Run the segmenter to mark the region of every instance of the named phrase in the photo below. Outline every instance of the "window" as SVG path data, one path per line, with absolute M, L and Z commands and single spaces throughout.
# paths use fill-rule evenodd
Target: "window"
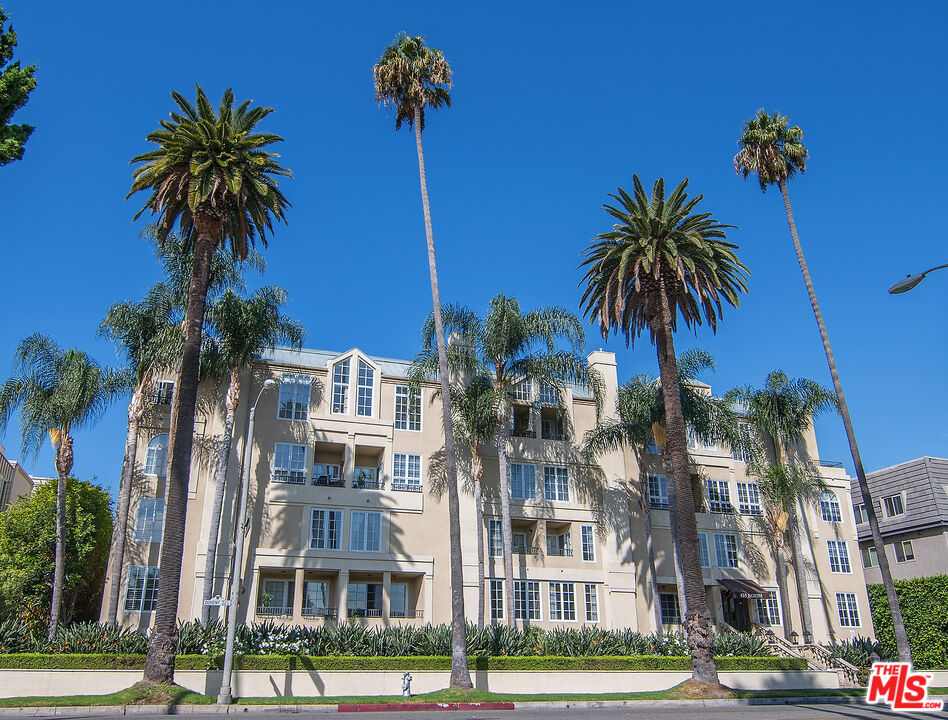
M 840 623 L 841 627 L 860 627 L 860 621 L 857 601 L 855 593 L 836 593 L 836 598 Z
M 296 583 L 292 580 L 276 579 L 263 579 L 257 610 L 257 615 L 266 616 L 293 616 L 294 589 Z
M 653 437 L 646 448 L 646 453 L 654 455 L 662 455 L 661 448 L 657 444 Z
M 836 523 L 841 523 L 841 511 L 837 496 L 831 491 L 825 490 L 820 493 L 819 500 L 820 511 L 822 518 L 825 522 Z
M 585 562 L 596 562 L 594 526 L 589 525 L 580 525 L 581 534 L 582 560 Z
M 572 621 L 576 621 L 576 608 L 574 587 L 574 583 L 554 582 L 549 582 L 550 610 L 550 620 Z
M 379 469 L 382 467 L 355 466 L 354 471 L 353 487 L 364 489 L 381 489 L 382 485 L 382 474 Z
M 660 601 L 661 619 L 663 624 L 680 624 L 681 622 L 679 599 L 677 593 L 660 593 Z
M 379 583 L 349 583 L 348 590 L 347 608 L 350 615 L 358 617 L 381 617 L 381 602 L 383 586 Z
M 512 532 L 512 550 L 513 554 L 528 554 L 532 549 L 528 547 L 525 532 Z
M 668 509 L 667 479 L 665 475 L 648 475 L 648 482 L 649 502 L 652 508 L 661 509 Z
M 571 538 L 568 530 L 560 534 L 547 535 L 547 554 L 551 556 L 563 556 L 572 557 Z
M 770 591 L 765 598 L 756 600 L 758 617 L 759 624 L 763 626 L 778 626 L 782 625 L 781 616 L 778 597 L 776 591 Z
M 311 518 L 311 528 L 310 549 L 337 550 L 341 549 L 342 510 L 333 510 L 318 508 L 313 508 Z
M 173 397 L 174 381 L 158 380 L 155 384 L 154 404 L 159 405 L 171 405 Z
M 718 567 L 723 568 L 738 568 L 739 564 L 738 560 L 737 539 L 735 534 L 721 534 L 715 533 L 714 538 L 716 561 Z
M 698 532 L 699 544 L 699 549 L 701 566 L 704 568 L 710 568 L 711 564 L 709 548 L 708 533 Z
M 352 510 L 350 516 L 350 551 L 363 552 L 381 552 L 381 513 Z
M 403 583 L 394 583 L 390 585 L 390 596 L 389 615 L 393 618 L 403 618 L 407 617 L 408 585 Z
M 422 492 L 421 477 L 421 455 L 398 453 L 393 454 L 393 473 L 392 490 Z
M 160 434 L 152 437 L 147 446 L 143 471 L 143 475 L 151 475 L 159 477 L 166 477 L 167 455 L 169 438 L 169 434 Z
M 315 464 L 313 470 L 313 485 L 342 487 L 341 472 L 341 468 L 339 464 Z
M 741 444 L 738 448 L 732 448 L 732 459 L 747 463 L 753 461 L 752 452 L 753 437 L 751 424 L 746 422 L 738 422 L 738 431 Z
M 894 544 L 896 559 L 898 563 L 913 561 L 915 558 L 913 544 L 911 540 L 906 540 L 904 541 L 898 541 Z
M 137 505 L 133 540 L 139 542 L 161 542 L 162 538 L 165 502 L 163 498 L 140 498 Z
M 528 403 L 532 402 L 533 397 L 532 388 L 532 381 L 529 379 L 525 379 L 515 384 L 514 397 L 516 401 Z
M 585 584 L 585 611 L 586 622 L 599 623 L 598 597 L 598 585 L 594 584 Z
M 729 488 L 726 480 L 705 479 L 705 481 L 708 503 L 710 512 L 715 513 L 729 513 L 733 512 L 733 508 L 730 503 Z
M 847 546 L 845 541 L 827 540 L 831 572 L 836 573 L 851 573 L 851 568 Z
M 157 598 L 158 584 L 158 566 L 129 566 L 128 571 L 125 597 L 123 606 L 124 612 L 149 612 L 154 610 Z
M 332 400 L 331 409 L 332 413 L 346 414 L 348 411 L 348 396 L 349 374 L 350 358 L 347 358 L 334 365 L 333 370 Z
M 862 552 L 863 563 L 866 568 L 878 566 L 878 555 L 875 547 L 870 546 L 863 549 Z
M 515 499 L 536 499 L 536 467 L 532 465 L 521 464 L 517 463 L 510 463 L 510 489 L 511 497 Z
M 539 581 L 515 581 L 513 582 L 514 588 L 514 601 L 515 619 L 522 620 L 541 620 Z
M 560 467 L 544 466 L 543 470 L 544 482 L 544 496 L 547 501 L 569 501 L 569 492 L 568 471 L 566 467 Z
M 311 376 L 307 375 L 288 373 L 281 373 L 278 412 L 278 419 L 302 421 L 308 419 L 311 387 Z
M 314 617 L 329 617 L 334 615 L 334 609 L 330 600 L 329 591 L 329 583 L 325 581 L 305 581 L 303 585 L 302 612 L 303 616 Z
M 738 482 L 737 485 L 739 508 L 739 513 L 747 515 L 762 515 L 760 500 L 759 486 L 753 482 Z
M 862 503 L 853 506 L 855 524 L 859 524 L 868 522 L 868 515 L 866 509 L 866 505 Z
M 394 425 L 395 429 L 415 431 L 421 431 L 421 390 L 413 392 L 409 386 L 400 385 L 395 387 L 395 418 Z
M 492 519 L 488 521 L 488 553 L 489 557 L 503 557 L 503 545 L 502 520 Z
M 502 620 L 504 617 L 504 606 L 503 581 L 491 579 L 489 587 L 490 607 L 490 616 L 492 620 Z
M 305 483 L 305 470 L 306 446 L 277 442 L 274 447 L 273 481 L 282 483 L 301 484 Z
M 904 514 L 904 508 L 903 499 L 901 493 L 884 498 L 883 501 L 886 516 L 891 518 L 899 515 Z
M 539 382 L 538 399 L 540 404 L 547 405 L 560 405 L 560 398 L 559 391 L 553 386 L 545 382 Z
M 360 358 L 358 364 L 357 412 L 357 416 L 372 416 L 373 402 L 374 378 L 374 369 Z

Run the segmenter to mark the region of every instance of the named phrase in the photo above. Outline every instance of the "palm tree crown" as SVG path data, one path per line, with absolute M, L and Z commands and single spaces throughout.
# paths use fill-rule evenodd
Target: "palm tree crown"
M 451 105 L 450 88 L 453 74 L 441 50 L 426 47 L 423 36 L 409 36 L 402 32 L 385 50 L 373 69 L 377 103 L 383 106 L 390 106 L 396 109 L 396 130 L 406 122 L 411 129 L 414 125 L 417 110 L 420 127 L 424 129 L 426 107 L 438 108 Z
M 734 252 L 737 246 L 726 241 L 726 229 L 734 226 L 719 223 L 708 213 L 692 213 L 704 195 L 688 198 L 685 178 L 666 199 L 663 178 L 655 182 L 651 196 L 647 194 L 638 176 L 634 176 L 634 192 L 631 196 L 621 188 L 612 197 L 619 202 L 619 207 L 606 204 L 603 208 L 618 221 L 610 232 L 600 234 L 585 251 L 581 267 L 589 267 L 583 280 L 587 285 L 581 300 L 586 316 L 597 318 L 604 338 L 612 328 L 626 336 L 627 345 L 647 327 L 654 337 L 656 323 L 661 323 L 663 296 L 668 299 L 672 331 L 676 330 L 678 312 L 688 327 L 701 324 L 703 317 L 714 330 L 721 314 L 722 299 L 733 306 L 739 305 L 738 292 L 746 292 L 746 269 Z
M 231 89 L 226 90 L 216 112 L 198 84 L 195 107 L 177 91 L 171 94 L 180 111 L 170 113 L 170 120 L 159 121 L 161 128 L 149 134 L 146 139 L 160 147 L 132 158 L 132 163 L 143 162 L 134 172 L 130 195 L 150 188 L 151 194 L 136 218 L 147 210 L 157 215 L 158 240 L 162 244 L 175 223 L 179 222 L 183 236 L 191 238 L 196 215 L 211 216 L 222 228 L 223 236 L 231 241 L 234 253 L 245 259 L 256 236 L 266 245 L 266 233 L 272 230 L 272 217 L 285 221 L 284 210 L 290 205 L 279 189 L 275 177 L 292 175 L 276 161 L 279 155 L 262 149 L 283 139 L 274 134 L 252 132 L 257 124 L 272 112 L 272 108 L 252 107 L 249 99 L 234 109 L 235 98 Z
M 788 126 L 788 118 L 776 111 L 771 115 L 761 108 L 753 119 L 746 121 L 739 143 L 740 149 L 734 158 L 735 173 L 743 175 L 745 179 L 752 173 L 756 173 L 762 191 L 766 192 L 767 186 L 771 184 L 785 182 L 793 177 L 797 171 L 805 172 L 808 152 L 803 143 L 803 132 L 799 126 Z

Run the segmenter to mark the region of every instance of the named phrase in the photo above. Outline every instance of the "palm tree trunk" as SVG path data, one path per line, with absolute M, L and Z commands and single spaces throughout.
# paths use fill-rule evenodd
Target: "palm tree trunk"
M 680 383 L 673 341 L 672 318 L 663 283 L 660 292 L 662 315 L 655 334 L 665 412 L 669 454 L 676 487 L 676 504 L 678 512 L 678 536 L 680 540 L 687 606 L 683 622 L 691 655 L 693 681 L 715 685 L 719 684 L 713 653 L 713 634 L 711 617 L 708 609 L 701 565 L 695 508 L 688 463 L 686 428 L 681 404 Z
M 640 503 L 642 510 L 646 543 L 649 583 L 652 596 L 652 602 L 656 631 L 660 636 L 663 631 L 659 588 L 655 566 L 655 561 L 650 502 L 648 487 L 648 474 L 644 464 L 644 453 L 636 453 L 636 459 L 639 469 Z
M 799 520 L 792 515 L 789 528 L 793 566 L 796 579 L 798 599 L 800 605 L 802 638 L 805 643 L 813 641 L 812 622 L 809 600 L 809 594 L 807 586 L 807 572 L 800 542 L 800 537 L 798 524 Z
M 218 466 L 215 473 L 215 493 L 208 535 L 202 598 L 202 622 L 207 623 L 210 618 L 211 607 L 203 603 L 211 598 L 213 592 L 216 560 L 223 504 L 226 486 L 226 476 L 232 445 L 234 424 L 240 389 L 239 368 L 232 370 L 226 397 L 226 410 L 223 443 L 218 460 Z
M 678 514 L 677 493 L 673 469 L 667 461 L 668 455 L 667 446 L 663 450 L 663 466 L 666 472 L 667 492 L 669 503 L 669 522 L 672 541 L 672 557 L 676 580 L 676 586 L 679 599 L 679 608 L 681 617 L 684 618 L 687 614 L 688 609 L 682 553 L 679 531 L 679 521 Z M 699 549 L 699 566 L 700 564 L 700 547 Z M 667 482 L 670 477 L 671 482 Z
M 901 662 L 911 662 L 912 658 L 903 618 L 878 522 L 873 501 L 861 459 L 849 411 L 825 325 L 799 239 L 791 207 L 786 181 L 781 180 L 779 184 L 796 253 L 822 340 L 852 456 L 860 492 L 865 506 L 874 546 L 877 550 L 879 567 L 891 612 L 897 649 Z
M 56 449 L 56 467 L 58 475 L 56 502 L 56 513 L 55 524 L 56 536 L 53 587 L 48 634 L 48 640 L 52 640 L 56 634 L 62 609 L 63 593 L 65 570 L 66 533 L 67 491 L 67 480 L 73 464 L 72 438 L 68 434 L 68 428 L 63 428 L 61 432 L 59 443 Z
M 127 538 L 131 493 L 137 450 L 139 424 L 144 406 L 144 387 L 142 382 L 136 387 L 129 404 L 126 443 L 116 511 L 116 521 L 112 536 L 110 560 L 107 582 L 109 590 L 106 621 L 116 624 L 121 590 L 125 543 Z
M 504 571 L 506 586 L 504 594 L 505 606 L 505 617 L 507 626 L 511 628 L 515 627 L 514 604 L 514 587 L 513 560 L 509 468 L 507 452 L 508 429 L 507 420 L 507 411 L 505 406 L 502 402 L 497 409 L 497 442 L 500 494 L 501 498 L 502 548 Z
M 783 549 L 783 544 L 781 540 L 777 539 L 774 544 L 773 548 L 775 565 L 775 572 L 782 612 L 783 630 L 784 638 L 790 642 L 793 629 L 790 608 L 791 608 L 787 581 L 788 574 Z
M 144 671 L 144 681 L 156 684 L 171 684 L 174 679 L 177 633 L 178 598 L 184 541 L 195 412 L 198 387 L 201 343 L 210 265 L 220 232 L 221 222 L 202 213 L 193 218 L 197 235 L 194 264 L 189 289 L 185 323 L 185 335 L 183 352 L 172 408 L 168 459 L 167 497 L 164 528 L 159 559 L 160 573 L 153 632 L 150 637 Z
M 483 462 L 479 456 L 477 443 L 471 445 L 472 459 L 472 476 L 474 488 L 474 497 L 477 533 L 478 594 L 478 608 L 477 621 L 478 627 L 485 627 L 485 574 L 484 569 L 485 565 L 484 548 L 484 522 L 482 498 L 482 487 L 481 483 L 483 472 Z
M 451 603 L 452 611 L 452 669 L 450 683 L 451 687 L 465 689 L 473 687 L 467 661 L 466 620 L 464 609 L 460 519 L 455 442 L 445 338 L 442 319 L 435 250 L 428 193 L 422 135 L 421 106 L 416 106 L 414 113 L 414 125 L 424 217 L 438 356 L 445 443 L 445 468 L 448 494 L 449 516 Z

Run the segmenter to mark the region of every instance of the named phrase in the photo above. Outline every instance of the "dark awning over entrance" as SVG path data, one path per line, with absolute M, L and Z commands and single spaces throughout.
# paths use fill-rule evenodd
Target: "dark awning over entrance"
M 719 579 L 718 583 L 737 597 L 747 599 L 764 599 L 770 592 L 754 581 L 743 578 L 728 578 L 726 579 Z

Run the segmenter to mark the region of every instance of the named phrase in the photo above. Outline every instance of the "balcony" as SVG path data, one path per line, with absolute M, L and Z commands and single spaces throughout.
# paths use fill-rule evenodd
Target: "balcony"
M 397 480 L 393 480 L 391 487 L 392 491 L 417 492 L 422 492 L 422 486 L 420 482 L 409 482 Z
M 256 612 L 257 616 L 264 617 L 292 617 L 294 613 L 292 606 L 282 606 L 258 605 Z
M 424 619 L 424 610 L 391 610 L 389 614 L 390 618 L 409 619 Z
M 381 609 L 371 608 L 349 608 L 346 614 L 350 617 L 365 618 L 382 618 L 382 613 Z
M 573 551 L 571 547 L 548 547 L 547 555 L 550 556 L 569 557 L 573 557 Z
M 521 545 L 514 543 L 512 549 L 513 554 L 520 555 L 540 555 L 540 547 L 536 545 Z
M 305 484 L 305 470 L 296 470 L 274 469 L 272 478 L 273 482 L 278 483 L 302 485 Z
M 302 617 L 307 618 L 336 618 L 338 613 L 336 607 L 304 607 L 302 611 Z

